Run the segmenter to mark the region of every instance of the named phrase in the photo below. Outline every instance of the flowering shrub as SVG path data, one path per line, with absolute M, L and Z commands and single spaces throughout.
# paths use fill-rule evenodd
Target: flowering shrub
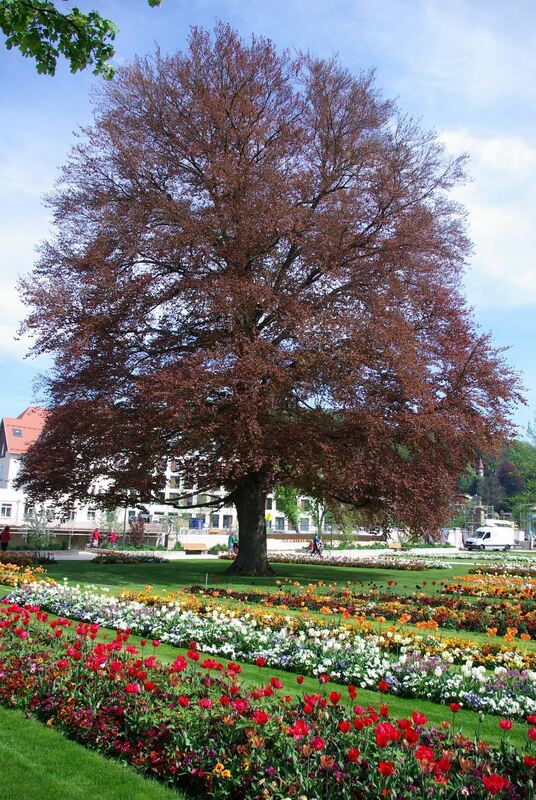
M 352 557 L 332 555 L 320 557 L 302 553 L 290 553 L 268 552 L 268 560 L 273 563 L 280 563 L 321 564 L 325 566 L 333 566 L 356 567 L 374 569 L 388 569 L 414 571 L 423 571 L 430 568 L 439 569 L 451 569 L 451 564 L 438 561 L 430 562 L 425 560 L 396 555 L 385 556 L 381 554 L 377 556 L 361 557 L 357 555 Z M 226 553 L 220 553 L 219 559 L 233 560 L 236 556 Z
M 502 794 L 514 800 L 531 800 L 534 796 L 534 744 L 529 727 L 526 754 L 516 751 L 505 739 L 499 751 L 456 734 L 448 723 L 434 730 L 417 708 L 405 719 L 393 719 L 385 702 L 378 708 L 361 706 L 355 686 L 347 686 L 347 699 L 337 691 L 305 695 L 294 701 L 279 678 L 268 675 L 252 690 L 240 685 L 240 665 L 200 656 L 197 642 L 190 642 L 187 657 L 180 656 L 166 668 L 156 659 L 158 640 L 141 649 L 129 643 L 129 631 L 118 631 L 113 641 L 96 643 L 99 625 L 73 624 L 66 618 L 51 620 L 38 607 L 13 604 L 0 608 L 0 703 L 24 709 L 79 741 L 197 797 L 240 800 L 335 797 L 344 800 L 391 798 L 398 800 L 469 797 L 479 800 Z M 264 667 L 262 659 L 258 659 L 259 675 Z M 451 707 L 452 718 L 458 709 Z
M 175 600 L 166 606 L 152 606 L 86 591 L 64 585 L 29 584 L 10 593 L 12 601 L 38 605 L 58 614 L 113 628 L 129 628 L 140 636 L 154 637 L 178 646 L 185 646 L 194 637 L 206 652 L 254 663 L 259 656 L 265 658 L 267 664 L 287 670 L 315 676 L 327 673 L 337 680 L 351 682 L 364 688 L 375 689 L 379 680 L 386 680 L 392 693 L 413 697 L 421 697 L 443 703 L 460 702 L 469 708 L 518 717 L 536 712 L 536 673 L 529 670 L 496 667 L 492 675 L 469 659 L 458 670 L 447 648 L 440 648 L 437 655 L 416 652 L 411 637 L 400 636 L 395 654 L 384 647 L 390 634 L 363 636 L 345 624 L 323 628 L 315 618 L 286 617 L 240 610 L 236 613 L 225 607 L 209 607 L 181 608 Z

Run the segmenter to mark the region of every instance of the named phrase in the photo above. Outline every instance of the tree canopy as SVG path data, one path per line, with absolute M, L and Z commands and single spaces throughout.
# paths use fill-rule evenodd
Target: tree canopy
M 63 169 L 63 183 L 50 199 L 58 234 L 44 245 L 33 275 L 22 283 L 23 297 L 31 307 L 25 328 L 36 336 L 35 352 L 55 354 L 55 366 L 47 380 L 50 413 L 42 437 L 27 455 L 21 477 L 31 495 L 83 500 L 97 474 L 108 476 L 102 503 L 121 504 L 132 487 L 147 501 L 163 488 L 162 459 L 172 458 L 199 492 L 222 485 L 237 508 L 241 547 L 233 569 L 254 574 L 266 572 L 265 494 L 278 486 L 292 486 L 309 495 L 348 504 L 372 514 L 381 510 L 414 529 L 428 529 L 448 518 L 451 492 L 464 465 L 509 432 L 508 409 L 518 398 L 517 381 L 501 355 L 476 328 L 461 293 L 460 281 L 469 248 L 462 209 L 450 198 L 450 190 L 463 179 L 463 158 L 448 162 L 439 141 L 381 97 L 371 72 L 354 77 L 336 61 L 278 52 L 269 40 L 255 37 L 245 43 L 229 26 L 219 25 L 214 36 L 194 28 L 186 52 L 137 59 L 102 88 L 93 123 Z
M 76 7 L 63 12 L 50 0 L 0 0 L 0 27 L 6 38 L 7 49 L 18 48 L 23 56 L 34 58 L 38 73 L 51 75 L 55 74 L 58 59 L 62 54 L 68 61 L 73 73 L 94 64 L 93 73 L 110 79 L 115 71 L 109 62 L 114 54 L 113 42 L 117 31 L 115 24 L 101 16 L 98 11 L 82 12 Z M 146 0 L 151 7 L 160 6 L 161 0 Z

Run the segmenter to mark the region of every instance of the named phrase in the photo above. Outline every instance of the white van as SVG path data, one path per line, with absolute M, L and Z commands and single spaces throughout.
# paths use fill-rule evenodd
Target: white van
M 491 550 L 496 549 L 508 551 L 516 544 L 514 523 L 506 520 L 499 520 L 487 519 L 482 527 L 478 528 L 471 537 L 466 540 L 465 547 L 470 550 Z

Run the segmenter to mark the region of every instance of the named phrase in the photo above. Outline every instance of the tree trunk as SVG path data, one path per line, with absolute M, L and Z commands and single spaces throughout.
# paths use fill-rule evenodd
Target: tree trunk
M 263 576 L 275 574 L 268 562 L 267 555 L 265 508 L 267 492 L 263 484 L 263 476 L 259 473 L 253 473 L 242 480 L 234 492 L 234 496 L 237 512 L 239 532 L 239 551 L 235 560 L 225 572 L 230 575 Z

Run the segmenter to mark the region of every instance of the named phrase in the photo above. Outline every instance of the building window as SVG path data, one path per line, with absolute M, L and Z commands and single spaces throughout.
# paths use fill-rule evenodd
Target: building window
M 22 437 L 22 430 L 19 428 L 13 428 L 12 431 L 13 436 L 16 437 Z
M 223 517 L 222 527 L 225 529 L 228 529 L 232 527 L 232 522 L 233 518 L 232 515 L 228 515 L 224 514 Z
M 76 512 L 74 509 L 70 509 L 67 513 L 67 520 L 70 521 L 74 521 L 76 518 Z
M 266 510 L 272 510 L 273 504 L 273 498 L 267 496 L 265 506 Z
M 310 512 L 311 510 L 311 503 L 310 499 L 305 498 L 300 500 L 300 509 L 305 512 Z
M 194 504 L 194 496 L 192 495 L 188 495 L 186 498 L 186 505 L 189 506 L 193 506 Z
M 285 518 L 283 517 L 276 517 L 275 522 L 275 530 L 278 531 L 284 531 L 285 527 Z
M 309 518 L 305 517 L 306 518 L 300 518 L 300 531 L 304 532 L 308 532 L 309 530 L 309 522 L 310 524 Z
M 220 519 L 219 514 L 213 514 L 211 518 L 211 527 L 214 528 L 219 529 L 219 527 Z
M 89 510 L 87 513 L 87 519 L 91 521 L 97 520 L 96 519 L 96 511 L 92 510 Z
M 0 509 L 0 516 L 5 518 L 9 518 L 11 517 L 12 509 L 12 504 L 2 503 Z

